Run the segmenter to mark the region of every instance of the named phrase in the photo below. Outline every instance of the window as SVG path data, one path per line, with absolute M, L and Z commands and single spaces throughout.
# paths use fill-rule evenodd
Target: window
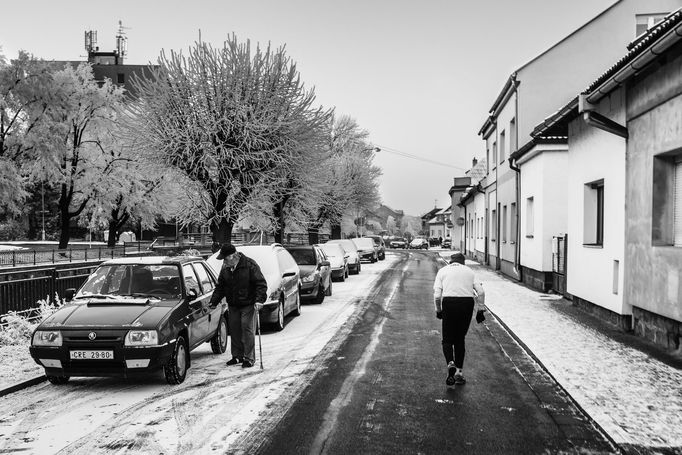
M 585 185 L 584 192 L 584 217 L 583 244 L 588 245 L 602 246 L 604 233 L 604 180 L 599 180 Z
M 490 149 L 488 146 L 486 149 L 486 174 L 490 172 L 490 162 L 491 164 L 490 155 Z
M 659 246 L 664 245 L 682 247 L 682 155 L 679 150 L 673 153 L 655 156 L 653 163 L 652 221 L 652 245 Z
M 125 83 L 125 74 L 123 73 L 118 73 L 117 76 L 117 82 L 118 84 L 122 84 Z
M 494 142 L 493 145 L 493 152 L 492 150 L 493 157 L 492 161 L 493 165 L 492 169 L 494 169 L 496 168 L 497 158 L 497 142 Z
M 612 289 L 612 293 L 617 295 L 618 294 L 619 276 L 619 261 L 614 259 L 613 264 L 613 276 Z
M 516 203 L 511 203 L 510 210 L 510 242 L 515 244 L 517 237 L 517 218 Z
M 499 154 L 500 164 L 504 163 L 505 157 L 505 145 L 506 134 L 503 130 L 500 134 L 500 147 Z
M 205 268 L 203 264 L 199 263 L 194 263 L 195 270 L 197 275 L 199 279 L 200 284 L 204 294 L 212 291 L 214 287 L 213 282 Z
M 534 234 L 534 197 L 529 197 L 526 201 L 526 237 L 532 238 Z
M 646 14 L 636 15 L 636 31 L 635 36 L 639 36 L 660 22 L 665 18 L 667 14 L 660 13 L 658 14 Z
M 196 275 L 191 265 L 192 264 L 184 264 L 183 269 L 184 281 L 187 294 L 193 289 L 199 296 L 201 293 Z
M 491 213 L 491 220 L 492 220 L 491 224 L 490 237 L 491 241 L 495 241 L 496 240 L 497 220 L 497 212 L 494 208 Z
M 502 217 L 502 240 L 505 244 L 506 243 L 507 239 L 507 205 L 503 206 Z

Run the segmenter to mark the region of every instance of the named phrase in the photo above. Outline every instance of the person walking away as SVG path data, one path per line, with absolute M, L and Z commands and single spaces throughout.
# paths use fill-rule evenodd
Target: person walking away
M 243 368 L 248 368 L 253 366 L 255 362 L 255 317 L 257 317 L 256 306 L 265 302 L 267 295 L 267 283 L 257 263 L 252 259 L 237 251 L 233 244 L 227 243 L 221 246 L 217 259 L 224 261 L 218 278 L 218 282 L 211 299 L 211 305 L 217 305 L 224 296 L 227 300 L 228 306 L 228 321 L 230 332 L 232 358 L 226 362 L 228 366 L 241 364 Z
M 447 386 L 466 383 L 463 373 L 463 366 L 465 354 L 465 337 L 471 321 L 475 304 L 475 296 L 481 306 L 484 302 L 484 291 L 481 283 L 475 282 L 474 272 L 465 265 L 465 256 L 461 253 L 455 253 L 450 256 L 450 263 L 438 271 L 434 283 L 434 301 L 437 319 L 442 319 L 442 347 L 447 365 L 448 373 L 446 380 Z

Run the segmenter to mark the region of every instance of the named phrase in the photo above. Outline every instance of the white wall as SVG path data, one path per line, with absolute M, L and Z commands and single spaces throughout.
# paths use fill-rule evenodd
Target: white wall
M 567 233 L 567 189 L 568 175 L 566 169 L 568 157 L 566 145 L 540 144 L 535 147 L 519 161 L 521 172 L 521 265 L 539 271 L 552 272 L 552 241 L 554 235 Z M 527 227 L 527 220 L 525 215 L 526 201 L 530 197 L 534 197 L 534 232 L 532 238 L 526 237 Z
M 483 254 L 485 251 L 485 209 L 486 193 L 477 193 L 474 197 L 474 209 L 476 216 L 481 219 L 482 227 L 482 231 L 481 238 L 478 238 L 475 240 L 476 250 Z
M 631 306 L 624 304 L 623 295 L 624 256 L 625 176 L 625 139 L 593 127 L 587 126 L 581 118 L 577 118 L 569 124 L 568 181 L 568 216 L 567 291 L 571 294 L 620 314 L 631 314 Z M 585 184 L 604 179 L 604 234 L 603 247 L 583 246 L 584 230 L 584 218 Z M 601 102 L 599 112 L 620 124 L 624 124 L 625 118 L 622 100 L 622 90 L 618 90 Z M 619 271 L 617 295 L 613 293 L 613 280 L 614 260 L 619 261 Z

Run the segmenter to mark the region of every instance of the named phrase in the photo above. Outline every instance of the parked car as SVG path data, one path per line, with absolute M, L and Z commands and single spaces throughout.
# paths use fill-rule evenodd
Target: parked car
M 415 238 L 410 242 L 409 247 L 411 249 L 427 249 L 429 248 L 429 244 L 427 240 L 423 238 Z
M 284 317 L 291 313 L 295 316 L 301 315 L 300 294 L 300 270 L 293 257 L 282 245 L 276 243 L 269 245 L 259 245 L 237 246 L 236 250 L 257 262 L 267 282 L 268 287 L 267 294 L 267 299 L 260 311 L 260 322 L 268 324 L 272 324 L 277 331 L 284 329 Z M 217 259 L 218 251 L 206 261 L 218 274 L 222 266 L 222 261 Z
M 378 261 L 378 250 L 371 238 L 354 238 L 350 240 L 354 243 L 358 250 L 358 254 L 361 260 L 367 260 L 373 263 Z
M 141 257 L 112 259 L 101 264 L 78 290 L 67 289 L 65 295 L 67 303 L 37 326 L 32 335 L 30 353 L 36 362 L 44 367 L 47 378 L 52 384 L 65 384 L 72 376 L 111 376 L 128 377 L 136 374 L 162 370 L 169 384 L 183 383 L 191 363 L 189 352 L 205 342 L 210 342 L 213 353 L 220 354 L 226 351 L 228 331 L 227 305 L 223 302 L 212 308 L 209 304 L 217 279 L 213 270 L 202 258 L 179 256 L 175 257 Z
M 403 238 L 398 237 L 393 239 L 389 241 L 389 246 L 390 248 L 403 249 L 407 248 L 408 244 L 406 240 Z
M 337 243 L 327 243 L 319 245 L 319 246 L 324 252 L 330 262 L 331 268 L 331 278 L 336 279 L 343 282 L 347 278 L 349 273 L 348 266 L 348 260 L 349 254 L 345 252 L 345 251 L 341 245 Z
M 348 239 L 336 239 L 330 240 L 325 243 L 336 243 L 340 244 L 348 255 L 347 263 L 348 262 L 349 273 L 354 274 L 360 273 L 361 269 L 361 263 L 357 248 L 355 244 L 352 240 Z
M 312 300 L 316 303 L 322 303 L 326 296 L 332 296 L 331 264 L 323 250 L 319 246 L 313 245 L 302 245 L 298 246 L 287 246 L 286 249 L 292 256 L 298 265 L 300 270 L 301 283 L 300 296 L 301 300 Z
M 449 238 L 447 238 L 442 241 L 442 245 L 440 245 L 444 248 L 450 249 L 452 246 L 451 239 Z
M 381 236 L 377 235 L 368 235 L 364 237 L 370 238 L 373 240 L 377 249 L 377 256 L 379 260 L 384 260 L 385 258 L 385 244 L 384 240 Z

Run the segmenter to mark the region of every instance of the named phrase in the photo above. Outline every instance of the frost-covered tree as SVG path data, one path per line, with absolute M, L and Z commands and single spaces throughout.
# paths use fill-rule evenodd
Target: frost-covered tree
M 183 213 L 210 226 L 214 241 L 223 242 L 230 239 L 233 226 L 248 207 L 256 191 L 274 184 L 282 175 L 281 171 L 294 163 L 300 142 L 322 110 L 314 107 L 315 94 L 304 87 L 295 63 L 288 57 L 284 48 L 252 47 L 250 42 L 241 43 L 231 34 L 219 49 L 200 42 L 191 47 L 186 56 L 179 52 L 162 53 L 150 77 L 136 82 L 140 98 L 131 111 L 131 115 L 141 126 L 140 140 L 158 161 L 183 173 L 193 184 L 188 190 L 189 205 Z

